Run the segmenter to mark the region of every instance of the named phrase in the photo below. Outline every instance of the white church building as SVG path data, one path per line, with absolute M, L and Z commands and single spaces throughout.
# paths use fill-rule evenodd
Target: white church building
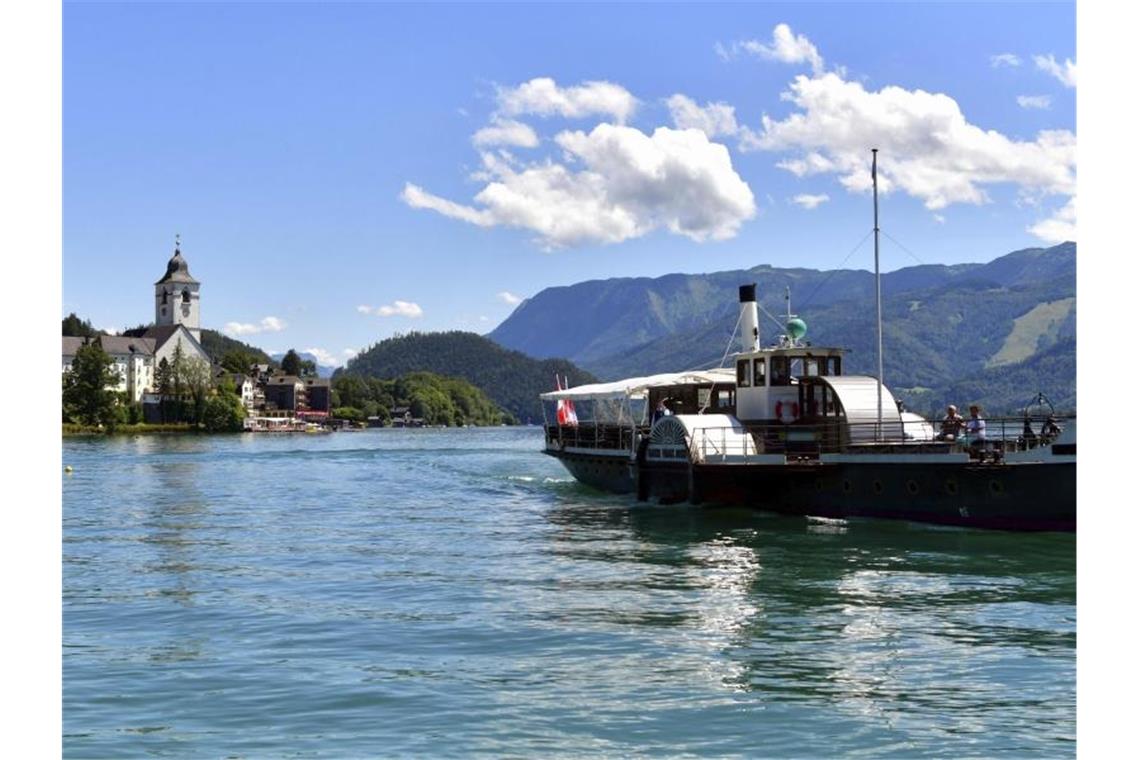
M 78 349 L 87 342 L 96 340 L 114 361 L 113 369 L 120 377 L 115 390 L 127 392 L 134 403 L 143 400 L 145 394 L 155 390 L 155 371 L 163 359 L 171 363 L 176 347 L 180 345 L 184 357 L 211 361 L 201 344 L 199 300 L 200 283 L 190 275 L 187 263 L 180 251 L 177 241 L 174 254 L 168 263 L 165 275 L 154 285 L 155 323 L 140 336 L 113 336 L 101 335 L 93 338 L 63 337 L 63 372 L 69 371 Z

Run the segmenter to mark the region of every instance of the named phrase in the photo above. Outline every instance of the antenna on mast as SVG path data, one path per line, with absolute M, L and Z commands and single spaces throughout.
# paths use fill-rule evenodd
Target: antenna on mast
M 876 311 L 877 335 L 877 401 L 878 413 L 877 418 L 876 441 L 881 436 L 882 428 L 882 403 L 883 369 L 882 314 L 882 302 L 879 257 L 879 236 L 877 178 L 877 148 L 872 148 L 872 176 L 874 203 L 874 235 L 875 269 Z

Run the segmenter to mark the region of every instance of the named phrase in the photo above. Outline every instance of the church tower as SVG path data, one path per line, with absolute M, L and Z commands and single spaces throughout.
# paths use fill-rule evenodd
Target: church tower
M 199 311 L 199 293 L 200 283 L 190 275 L 187 264 L 180 251 L 180 244 L 177 235 L 174 254 L 168 263 L 166 273 L 155 285 L 155 322 L 156 326 L 182 325 L 186 327 L 197 341 L 201 342 Z

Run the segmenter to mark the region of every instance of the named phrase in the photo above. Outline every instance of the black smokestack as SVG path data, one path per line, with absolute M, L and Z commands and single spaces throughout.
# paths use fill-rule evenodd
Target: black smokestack
M 755 294 L 756 288 L 756 283 L 752 283 L 753 284 L 739 286 L 739 302 L 742 303 L 755 302 L 756 300 Z

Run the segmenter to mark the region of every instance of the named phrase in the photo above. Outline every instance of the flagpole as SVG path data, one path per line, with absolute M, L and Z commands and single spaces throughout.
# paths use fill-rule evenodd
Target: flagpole
M 879 253 L 879 234 L 877 180 L 877 148 L 873 148 L 872 174 L 874 203 L 874 233 L 875 267 L 876 308 L 877 316 L 877 358 L 878 370 L 877 381 L 878 421 L 876 433 L 876 441 L 881 436 L 882 428 L 882 405 L 883 369 L 882 311 L 882 302 Z

